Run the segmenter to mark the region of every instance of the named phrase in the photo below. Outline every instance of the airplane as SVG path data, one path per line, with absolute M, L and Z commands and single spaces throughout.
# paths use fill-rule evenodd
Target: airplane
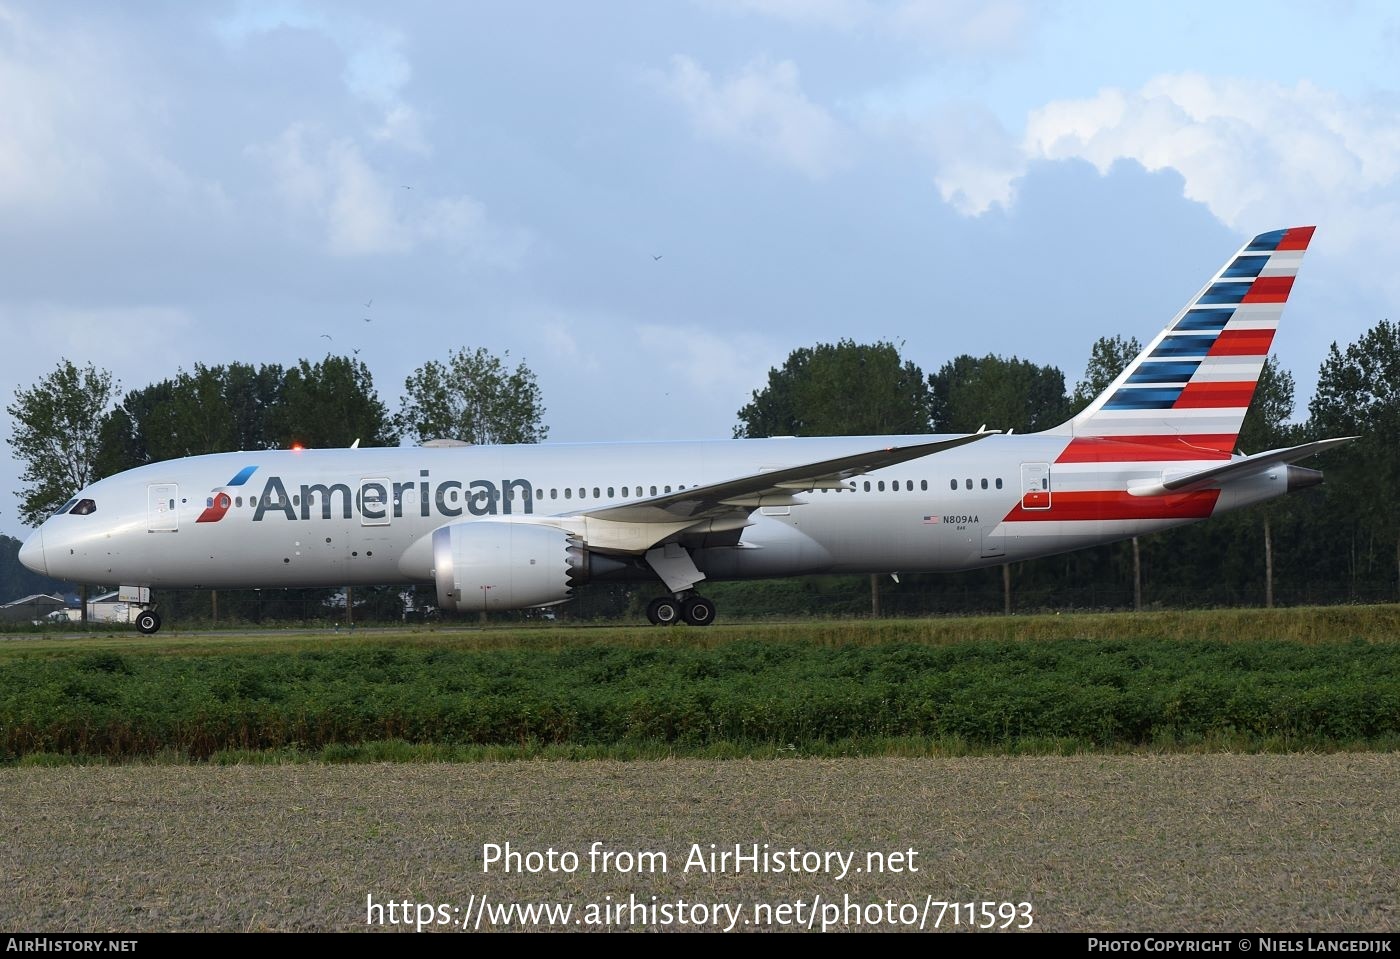
M 1039 558 L 1196 522 L 1320 483 L 1323 474 L 1295 462 L 1355 438 L 1347 436 L 1246 455 L 1235 451 L 1237 437 L 1314 226 L 1261 233 L 1240 248 L 1100 396 L 1071 420 L 1043 432 L 1012 436 L 984 428 L 972 434 L 479 446 L 448 442 L 417 447 L 283 450 L 211 454 L 151 464 L 99 480 L 78 493 L 28 537 L 18 557 L 31 570 L 67 580 L 119 584 L 143 606 L 137 628 L 151 634 L 162 625 L 149 588 L 338 587 L 348 585 L 433 584 L 441 609 L 462 612 L 543 607 L 567 602 L 575 586 L 593 580 L 661 581 L 667 591 L 646 609 L 652 624 L 709 625 L 717 610 L 698 590 L 707 581 L 816 574 L 956 571 Z

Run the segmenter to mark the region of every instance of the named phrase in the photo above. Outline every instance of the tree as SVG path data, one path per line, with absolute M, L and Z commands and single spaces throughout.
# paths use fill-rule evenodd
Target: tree
M 1309 406 L 1311 434 L 1326 437 L 1354 435 L 1360 439 L 1323 458 L 1335 472 L 1328 486 L 1329 499 L 1337 505 L 1336 515 L 1351 517 L 1355 525 L 1395 543 L 1396 574 L 1400 577 L 1400 511 L 1394 491 L 1400 487 L 1400 446 L 1395 442 L 1400 433 L 1400 326 L 1386 318 L 1342 351 L 1334 341 L 1320 369 L 1317 390 Z
M 80 369 L 67 359 L 60 361 L 55 370 L 28 389 L 15 389 L 15 401 L 5 408 L 13 420 L 11 446 L 24 468 L 20 479 L 27 487 L 15 494 L 20 497 L 20 518 L 26 525 L 36 526 L 80 489 L 95 480 L 94 463 L 98 454 L 103 416 L 120 389 L 108 371 L 96 369 L 91 363 Z
M 447 363 L 428 361 L 405 380 L 405 395 L 395 422 L 400 430 L 421 443 L 434 439 L 459 439 L 479 445 L 537 443 L 546 437 L 549 429 L 542 423 L 544 408 L 535 375 L 522 360 L 512 372 L 502 360 L 481 347 L 470 353 L 465 347 L 451 353 Z
M 887 340 L 865 345 L 844 339 L 835 344 L 822 344 L 793 351 L 781 368 L 770 369 L 767 386 L 753 392 L 751 401 L 737 412 L 740 423 L 734 428 L 734 437 L 919 434 L 930 431 L 931 395 L 921 368 L 901 358 L 898 347 Z
M 1245 453 L 1255 453 L 1290 445 L 1298 441 L 1298 429 L 1290 425 L 1295 403 L 1295 382 L 1291 373 L 1281 368 L 1276 355 L 1270 355 L 1264 363 L 1249 407 L 1246 413 L 1237 441 L 1238 448 Z
M 1072 409 L 1076 413 L 1085 408 L 1106 389 L 1143 349 L 1141 342 L 1134 336 L 1126 338 L 1115 334 L 1111 337 L 1101 337 L 1092 345 L 1090 358 L 1083 377 L 1076 386 L 1072 399 Z
M 1034 432 L 1058 425 L 1069 416 L 1069 407 L 1063 373 L 1053 366 L 1039 366 L 1027 360 L 990 355 L 979 358 L 964 354 L 945 364 L 930 380 L 933 397 L 933 425 L 937 432 L 973 433 L 984 424 L 993 429 Z
M 1269 356 L 1263 365 L 1250 406 L 1247 411 L 1237 441 L 1237 448 L 1250 454 L 1291 445 L 1296 439 L 1298 430 L 1287 422 L 1293 415 L 1295 383 L 1290 372 L 1279 367 L 1277 356 Z M 1274 604 L 1273 518 L 1288 508 L 1288 503 L 1276 500 L 1261 505 L 1265 574 L 1265 606 L 1271 609 Z
M 317 448 L 348 447 L 358 439 L 362 446 L 397 445 L 398 433 L 391 417 L 375 391 L 370 372 L 363 362 L 348 357 L 329 356 L 313 365 L 304 359 L 286 371 L 278 404 L 266 413 L 266 435 L 270 445 L 289 447 L 296 443 Z
M 106 475 L 153 462 L 207 453 L 264 449 L 276 445 L 268 426 L 269 415 L 281 400 L 284 371 L 279 364 L 256 366 L 236 363 L 211 367 L 197 364 L 192 372 L 181 371 L 173 378 L 127 393 L 119 406 L 110 412 L 103 423 L 101 450 L 98 460 L 98 475 Z

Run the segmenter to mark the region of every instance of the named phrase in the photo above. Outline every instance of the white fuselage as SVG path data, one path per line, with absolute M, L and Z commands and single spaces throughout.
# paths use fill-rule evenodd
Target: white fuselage
M 159 587 L 291 587 L 429 582 L 433 578 L 432 532 L 446 525 L 496 520 L 553 526 L 587 535 L 587 511 L 878 447 L 908 445 L 940 437 L 840 437 L 654 443 L 283 451 L 214 454 L 146 466 L 96 482 L 81 494 L 95 505 L 91 513 L 55 515 L 25 545 L 25 561 L 63 579 Z M 837 572 L 954 571 L 1034 558 L 1188 523 L 1285 493 L 1290 466 L 1282 465 L 1214 489 L 1144 499 L 1127 496 L 1128 487 L 1231 461 L 1223 453 L 1192 461 L 1095 462 L 1091 456 L 1064 457 L 1073 440 L 1066 435 L 999 436 L 855 477 L 847 490 L 819 489 L 794 494 L 788 502 L 754 508 L 746 522 L 725 530 L 676 532 L 708 580 Z M 644 565 L 614 575 L 646 577 Z M 603 550 L 627 559 L 627 549 Z

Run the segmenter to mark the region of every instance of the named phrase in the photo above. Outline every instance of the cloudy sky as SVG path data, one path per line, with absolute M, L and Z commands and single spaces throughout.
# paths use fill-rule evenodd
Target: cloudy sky
M 105 367 L 134 389 L 200 362 L 281 362 L 359 349 L 391 409 L 410 370 L 461 345 L 506 352 L 538 372 L 552 441 L 729 436 L 739 407 L 793 348 L 841 338 L 894 340 L 928 372 L 958 353 L 1012 354 L 1062 368 L 1072 386 L 1100 334 L 1152 336 L 1246 236 L 1306 223 L 1319 227 L 1275 347 L 1298 381 L 1301 416 L 1328 343 L 1349 341 L 1387 315 L 1400 287 L 1400 7 L 1359 2 L 1109 3 L 996 0 L 724 0 L 571 3 L 0 3 L 0 378 L 6 401 L 64 357 Z M 13 496 L 18 466 L 0 454 L 0 533 L 21 534 Z

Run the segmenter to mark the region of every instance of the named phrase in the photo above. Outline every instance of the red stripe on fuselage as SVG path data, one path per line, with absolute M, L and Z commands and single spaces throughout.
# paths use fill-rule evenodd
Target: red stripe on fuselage
M 1172 408 L 1177 409 L 1208 408 L 1239 408 L 1248 407 L 1257 383 L 1253 381 L 1229 382 L 1206 382 L 1187 382 Z
M 1244 296 L 1240 303 L 1285 303 L 1291 290 L 1295 277 L 1289 276 L 1283 276 L 1265 277 L 1261 276 L 1254 280 L 1249 290 Z
M 1228 460 L 1237 438 L 1235 434 L 1197 434 L 1193 435 L 1140 435 L 1109 437 L 1078 437 L 1073 439 L 1054 462 L 1060 463 L 1141 462 L 1197 460 Z
M 1201 519 L 1211 516 L 1220 490 L 1202 490 L 1188 493 L 1146 497 L 1134 496 L 1124 491 L 1054 491 L 1051 495 L 1051 508 L 1026 510 L 1018 503 L 1005 518 L 1003 522 L 1020 522 L 1174 519 Z
M 1300 250 L 1306 250 L 1315 231 L 1316 226 L 1307 226 L 1305 227 L 1291 228 L 1287 230 L 1276 248 L 1277 251 Z
M 1220 333 L 1209 351 L 1207 356 L 1267 356 L 1276 331 L 1269 329 L 1248 329 L 1244 330 L 1227 330 Z

